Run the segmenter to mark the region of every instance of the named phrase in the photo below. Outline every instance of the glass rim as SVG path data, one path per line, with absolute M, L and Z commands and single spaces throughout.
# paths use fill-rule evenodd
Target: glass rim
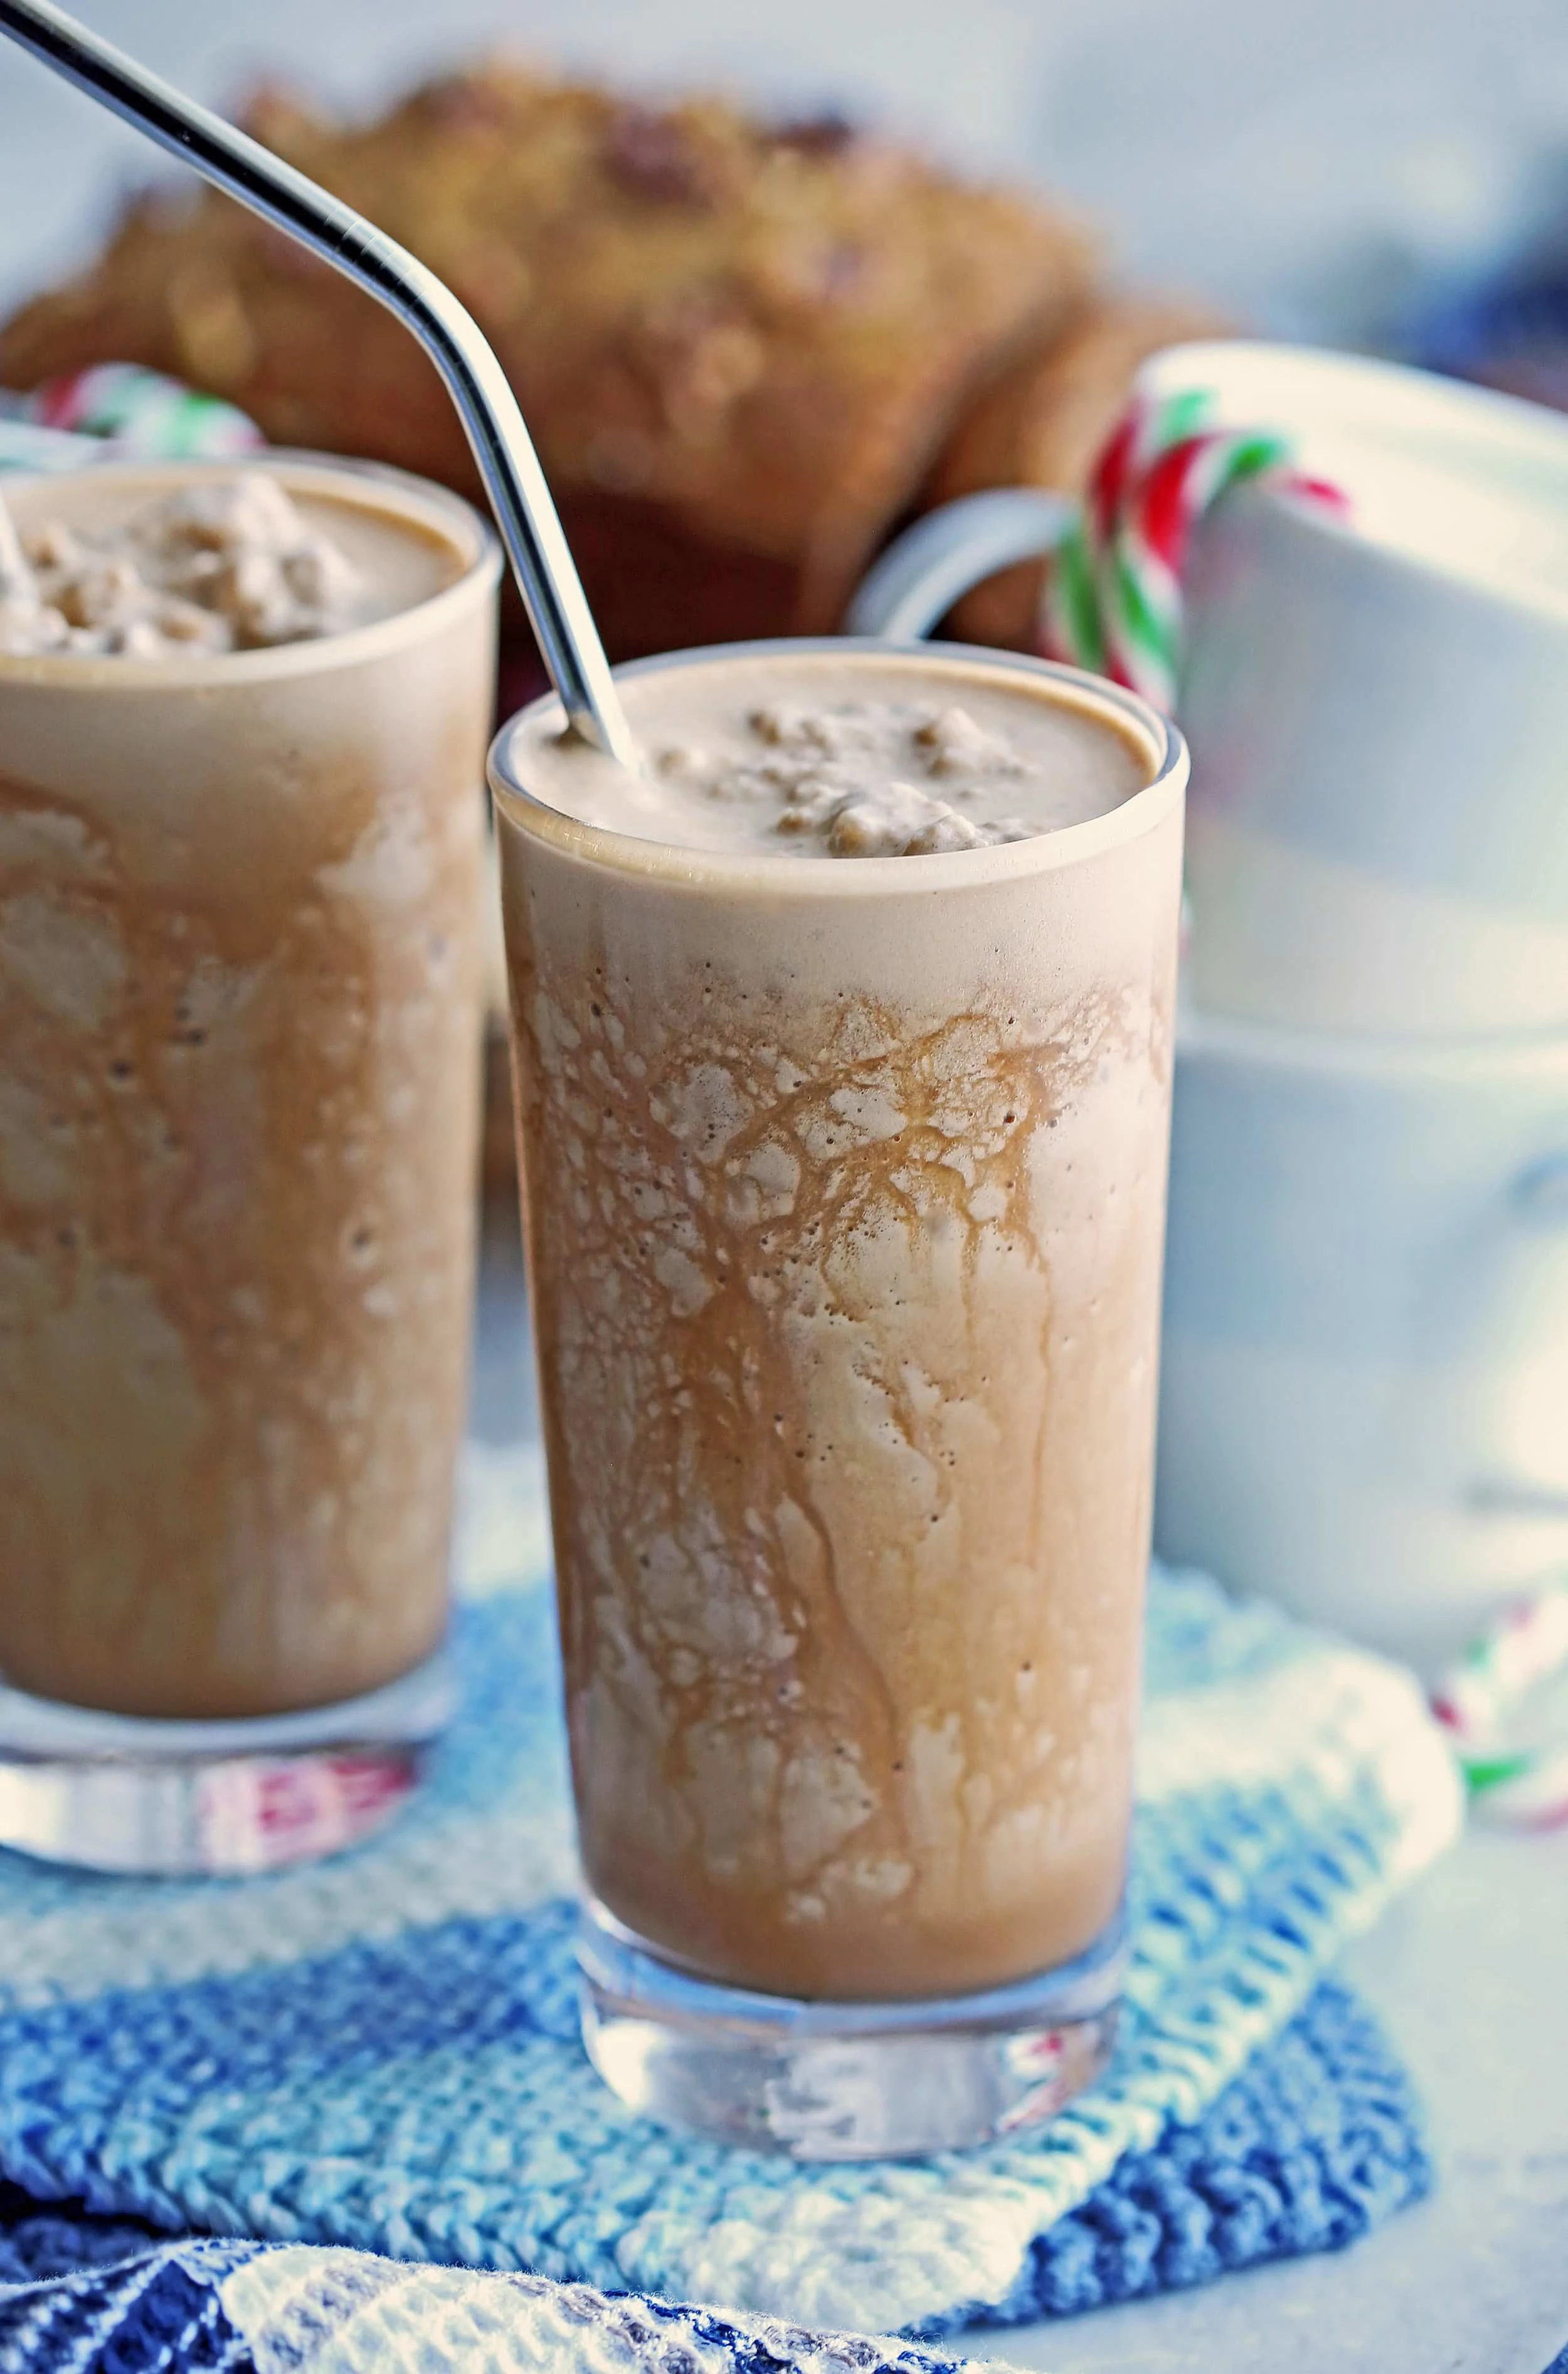
M 1137 695 L 1105 677 L 1033 655 L 959 643 L 848 636 L 813 636 L 699 646 L 625 663 L 613 671 L 617 682 L 673 669 L 742 661 L 825 658 L 904 663 L 955 676 L 985 675 L 1059 683 L 1071 694 L 1071 704 L 1125 722 L 1146 746 L 1153 770 L 1149 782 L 1118 805 L 1092 818 L 992 846 L 919 855 L 882 855 L 833 863 L 791 852 L 713 850 L 625 833 L 569 816 L 530 791 L 510 760 L 521 726 L 553 709 L 566 722 L 557 695 L 545 693 L 504 723 L 491 744 L 487 770 L 499 821 L 587 864 L 617 873 L 661 880 L 692 890 L 743 885 L 753 894 L 842 899 L 990 886 L 1066 869 L 1145 836 L 1180 809 L 1189 770 L 1188 746 L 1175 723 Z

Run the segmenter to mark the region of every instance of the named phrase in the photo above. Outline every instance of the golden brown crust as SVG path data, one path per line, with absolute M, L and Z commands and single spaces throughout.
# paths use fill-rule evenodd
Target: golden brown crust
M 784 566 L 784 591 L 766 625 L 831 625 L 867 556 L 915 492 L 967 390 L 1067 316 L 1087 288 L 1093 260 L 1083 235 L 1018 194 L 962 185 L 905 151 L 825 121 L 770 127 L 714 99 L 653 112 L 599 90 L 497 64 L 425 88 L 369 127 L 346 129 L 274 92 L 249 111 L 260 137 L 402 241 L 452 286 L 486 328 L 516 387 L 556 489 L 601 508 L 634 505 L 644 525 L 696 552 L 672 566 L 700 575 L 705 554 L 738 553 Z M 141 361 L 209 387 L 249 410 L 275 441 L 376 456 L 465 488 L 474 482 L 460 427 L 433 372 L 394 319 L 276 233 L 213 194 L 133 206 L 99 263 L 69 287 L 34 300 L 0 335 L 0 382 L 20 386 L 108 358 Z
M 1133 295 L 1113 295 L 1087 304 L 1060 336 L 1046 341 L 997 378 L 964 413 L 925 489 L 926 508 L 996 486 L 1030 486 L 1078 493 L 1142 362 L 1169 345 L 1223 333 L 1216 317 L 1195 305 Z M 966 597 L 954 614 L 954 630 L 967 641 L 1021 648 L 1030 643 L 1045 573 L 1040 563 L 1027 563 L 1000 572 Z

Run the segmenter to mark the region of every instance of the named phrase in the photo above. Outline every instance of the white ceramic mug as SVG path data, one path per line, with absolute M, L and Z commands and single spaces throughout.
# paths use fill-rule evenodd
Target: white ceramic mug
M 1515 1042 L 1507 1048 L 1307 1039 L 1187 1015 L 1178 1039 L 1162 1375 L 1155 1546 L 1433 1669 L 1454 1654 L 1506 1596 L 1568 1567 L 1568 1038 Z
M 1348 519 L 1256 481 L 1224 494 L 1195 531 L 1185 583 L 1185 654 L 1176 711 L 1194 754 L 1187 872 L 1195 921 L 1188 980 L 1204 1009 L 1293 1029 L 1434 1038 L 1568 1028 L 1568 420 L 1533 405 L 1377 361 L 1225 341 L 1168 349 L 1139 375 L 1143 394 L 1212 390 L 1217 425 L 1283 432 L 1305 468 L 1336 482 L 1351 499 Z M 918 523 L 872 570 L 850 615 L 855 632 L 923 633 L 965 590 L 1004 564 L 1051 549 L 1072 513 L 1059 497 L 1005 489 L 951 506 Z

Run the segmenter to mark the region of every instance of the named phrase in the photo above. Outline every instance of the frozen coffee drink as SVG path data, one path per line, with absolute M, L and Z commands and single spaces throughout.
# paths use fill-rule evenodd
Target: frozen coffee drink
M 479 1054 L 483 750 L 491 701 L 496 556 L 489 535 L 462 503 L 414 481 L 291 457 L 255 465 L 103 465 L 68 478 L 8 484 L 0 530 L 0 1744 L 64 1776 L 82 1759 L 195 1753 L 204 1724 L 260 1754 L 269 1722 L 286 1743 L 393 1738 L 384 1693 L 433 1658 L 446 1626 L 448 1533 L 466 1379 Z M 63 1780 L 41 1830 L 12 1840 L 90 1860 L 141 1861 L 134 1838 L 94 1847 L 95 1813 Z M 202 1868 L 201 1810 L 180 1791 L 179 1839 L 146 1859 Z M 345 1705 L 378 1709 L 364 1731 Z
M 590 1901 L 584 1948 L 589 2045 L 613 2085 L 648 2110 L 805 2152 L 930 2148 L 1043 2116 L 1096 2067 L 1108 2041 L 1126 1863 L 1150 1499 L 1185 755 L 1163 720 L 1096 679 L 988 653 L 846 643 L 744 646 L 638 666 L 619 679 L 645 765 L 631 775 L 567 734 L 553 701 L 525 711 L 495 746 L 526 1220 L 549 1463 L 573 1775 Z

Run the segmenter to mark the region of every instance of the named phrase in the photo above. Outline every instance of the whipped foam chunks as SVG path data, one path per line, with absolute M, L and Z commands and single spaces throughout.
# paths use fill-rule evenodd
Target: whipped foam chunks
M 521 726 L 520 772 L 541 799 L 590 824 L 683 847 L 789 856 L 850 858 L 938 854 L 1019 840 L 1092 819 L 1119 805 L 1150 780 L 1147 752 L 1060 688 L 969 670 L 948 676 L 936 658 L 920 680 L 894 662 L 819 656 L 794 664 L 759 651 L 686 670 L 626 676 L 621 688 L 645 758 L 645 773 L 635 778 L 561 731 L 547 713 Z
M 85 527 L 52 514 L 19 534 L 0 515 L 0 654 L 116 656 L 143 661 L 272 647 L 340 633 L 387 613 L 376 586 L 322 526 L 309 519 L 274 476 L 251 470 L 228 478 L 202 478 L 146 502 L 121 522 Z

